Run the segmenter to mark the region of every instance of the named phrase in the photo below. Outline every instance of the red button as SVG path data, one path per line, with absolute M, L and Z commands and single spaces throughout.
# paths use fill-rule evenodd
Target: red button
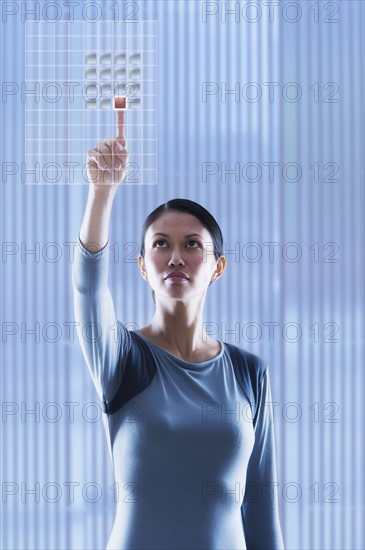
M 126 99 L 128 99 L 124 96 L 122 97 L 114 97 L 114 109 L 117 110 L 121 110 L 121 109 L 125 110 L 126 108 Z

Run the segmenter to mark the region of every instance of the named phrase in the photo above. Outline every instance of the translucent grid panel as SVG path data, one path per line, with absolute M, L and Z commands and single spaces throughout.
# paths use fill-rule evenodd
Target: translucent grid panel
M 126 96 L 127 104 L 125 133 L 128 145 L 130 167 L 127 171 L 124 184 L 139 185 L 155 185 L 157 181 L 157 115 L 156 87 L 157 61 L 157 21 L 140 21 L 132 25 L 112 21 L 60 23 L 56 25 L 46 22 L 38 23 L 30 21 L 26 22 L 25 50 L 25 184 L 88 184 L 85 168 L 87 151 L 103 140 L 116 137 L 117 116 L 113 106 L 113 96 Z M 70 178 L 70 163 L 72 163 L 72 178 Z

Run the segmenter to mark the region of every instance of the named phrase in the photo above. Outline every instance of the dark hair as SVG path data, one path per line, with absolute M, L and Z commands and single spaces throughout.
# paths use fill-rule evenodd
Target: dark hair
M 179 211 L 188 213 L 196 217 L 209 232 L 211 236 L 214 246 L 214 255 L 217 260 L 223 255 L 223 236 L 220 228 L 214 217 L 204 207 L 197 203 L 188 199 L 183 199 L 177 198 L 168 201 L 159 206 L 148 215 L 142 227 L 141 236 L 140 254 L 144 259 L 145 249 L 144 243 L 146 233 L 151 224 L 159 218 L 159 216 L 166 212 L 173 211 Z M 154 291 L 151 292 L 155 302 Z

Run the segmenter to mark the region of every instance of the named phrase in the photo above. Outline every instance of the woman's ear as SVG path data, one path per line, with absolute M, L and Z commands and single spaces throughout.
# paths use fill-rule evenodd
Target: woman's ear
M 142 277 L 146 280 L 148 279 L 147 272 L 145 268 L 145 266 L 143 258 L 140 254 L 138 257 L 138 262 L 140 270 Z
M 215 280 L 219 279 L 223 273 L 226 267 L 227 263 L 226 257 L 222 255 L 218 260 L 216 269 L 213 275 L 212 276 L 212 281 Z

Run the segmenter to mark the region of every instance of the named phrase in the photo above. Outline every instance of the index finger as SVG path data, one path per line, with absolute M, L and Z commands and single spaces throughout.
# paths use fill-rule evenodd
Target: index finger
M 117 129 L 117 139 L 121 141 L 123 146 L 125 145 L 124 126 L 124 110 L 118 110 L 117 113 L 118 120 Z

